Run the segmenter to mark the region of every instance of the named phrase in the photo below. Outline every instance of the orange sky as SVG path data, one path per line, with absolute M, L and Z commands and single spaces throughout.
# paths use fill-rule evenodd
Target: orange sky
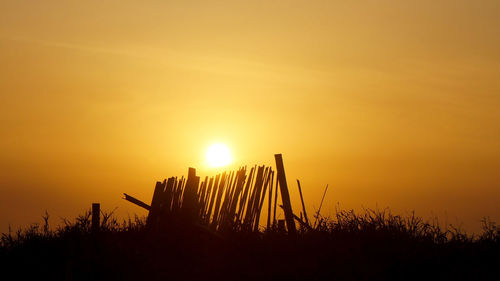
M 7 230 L 9 224 L 16 226 L 39 221 L 44 210 L 48 210 L 56 224 L 60 217 L 73 217 L 96 201 L 124 216 L 142 211 L 119 198 L 124 191 L 149 202 L 155 181 L 171 176 L 185 175 L 189 166 L 197 167 L 201 176 L 215 173 L 204 165 L 205 150 L 212 142 L 224 142 L 232 149 L 234 165 L 273 164 L 275 153 L 283 153 L 295 209 L 300 209 L 295 179 L 300 178 L 308 208 L 318 207 L 324 186 L 330 184 L 324 214 L 332 213 L 337 202 L 342 208 L 386 207 L 403 214 L 412 210 L 426 218 L 436 215 L 444 222 L 456 224 L 470 231 L 479 230 L 479 219 L 488 215 L 500 223 L 500 2 L 495 0 L 380 1 L 41 1 L 1 0 L 0 10 L 0 232 Z

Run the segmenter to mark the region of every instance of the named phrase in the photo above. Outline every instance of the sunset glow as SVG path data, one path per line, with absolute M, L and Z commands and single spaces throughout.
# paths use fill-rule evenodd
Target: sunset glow
M 0 0 L 0 266 L 0 281 L 16 275 L 16 280 L 88 279 L 103 280 L 275 280 L 398 280 L 406 278 L 421 280 L 500 280 L 500 89 L 500 0 L 358 0 L 217 1 L 57 0 L 44 1 Z
M 318 207 L 326 184 L 332 187 L 325 198 L 324 212 L 334 214 L 337 202 L 346 208 L 389 206 L 396 212 L 415 210 L 424 217 L 455 218 L 469 230 L 480 230 L 480 218 L 487 216 L 500 221 L 500 7 L 499 0 L 345 1 L 177 1 L 24 1 L 0 0 L 0 232 L 38 221 L 44 209 L 56 217 L 71 217 L 95 200 L 111 208 L 118 207 L 116 214 L 125 217 L 137 211 L 118 196 L 124 191 L 139 190 L 137 198 L 150 198 L 150 184 L 167 176 L 186 174 L 187 167 L 196 167 L 202 177 L 212 175 L 216 166 L 231 169 L 247 165 L 273 165 L 276 152 L 284 154 L 289 181 L 301 180 L 304 196 L 312 201 L 305 206 L 311 214 Z M 297 186 L 290 187 L 293 206 L 301 206 Z

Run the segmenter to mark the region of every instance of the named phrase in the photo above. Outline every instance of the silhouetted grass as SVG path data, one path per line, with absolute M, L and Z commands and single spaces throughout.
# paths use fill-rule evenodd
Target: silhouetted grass
M 300 228 L 297 237 L 291 237 L 273 228 L 258 233 L 238 231 L 214 233 L 202 226 L 185 225 L 180 221 L 174 221 L 160 229 L 151 230 L 146 227 L 144 218 L 135 217 L 119 222 L 109 213 L 103 215 L 100 232 L 92 234 L 90 213 L 86 212 L 72 221 L 65 221 L 54 229 L 50 229 L 48 213 L 44 217 L 44 223 L 13 232 L 2 234 L 0 245 L 0 263 L 4 276 L 13 275 L 16 280 L 34 279 L 43 280 L 377 280 L 500 280 L 500 227 L 486 218 L 483 222 L 483 232 L 475 236 L 468 235 L 455 228 L 442 229 L 436 222 L 428 222 L 412 214 L 408 216 L 396 216 L 385 210 L 366 210 L 362 214 L 351 211 L 338 211 L 333 218 L 320 217 L 315 231 Z

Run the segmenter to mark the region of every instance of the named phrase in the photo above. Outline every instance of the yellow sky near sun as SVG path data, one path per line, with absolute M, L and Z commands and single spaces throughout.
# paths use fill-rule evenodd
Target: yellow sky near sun
M 97 201 L 123 215 L 140 211 L 119 198 L 126 191 L 148 202 L 156 180 L 186 173 L 188 166 L 195 166 L 202 175 L 210 175 L 212 170 L 204 165 L 206 148 L 213 143 L 222 142 L 229 146 L 234 158 L 232 168 L 242 165 L 273 164 L 273 153 L 283 153 L 293 200 L 298 200 L 295 179 L 300 177 L 309 208 L 318 207 L 324 186 L 330 184 L 325 212 L 333 212 L 336 203 L 345 208 L 389 206 L 397 212 L 415 210 L 425 217 L 437 215 L 451 223 L 462 222 L 467 229 L 478 230 L 480 217 L 488 215 L 500 222 L 500 51 L 500 2 L 451 0 L 433 1 L 9 1 L 1 0 L 0 5 L 0 213 L 0 232 L 9 226 L 38 221 L 45 208 L 56 217 L 72 217 Z

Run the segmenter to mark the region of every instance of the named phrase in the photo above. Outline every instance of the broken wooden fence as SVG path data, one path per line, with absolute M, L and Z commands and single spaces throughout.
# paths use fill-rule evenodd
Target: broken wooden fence
M 224 172 L 213 177 L 206 177 L 201 181 L 194 168 L 189 168 L 187 179 L 174 177 L 156 183 L 151 204 L 151 206 L 127 194 L 124 199 L 148 210 L 147 225 L 151 227 L 156 227 L 180 218 L 185 221 L 200 223 L 207 226 L 213 230 L 222 231 L 230 230 L 258 231 L 262 208 L 268 193 L 267 228 L 277 225 L 276 219 L 277 189 L 279 184 L 287 228 L 290 234 L 295 234 L 296 230 L 294 220 L 298 220 L 301 225 L 306 224 L 293 214 L 281 154 L 275 155 L 278 173 L 274 182 L 275 172 L 271 167 L 261 166 L 252 167 L 248 172 L 246 167 L 242 167 L 238 171 Z M 274 213 L 271 217 L 273 189 L 274 187 Z

